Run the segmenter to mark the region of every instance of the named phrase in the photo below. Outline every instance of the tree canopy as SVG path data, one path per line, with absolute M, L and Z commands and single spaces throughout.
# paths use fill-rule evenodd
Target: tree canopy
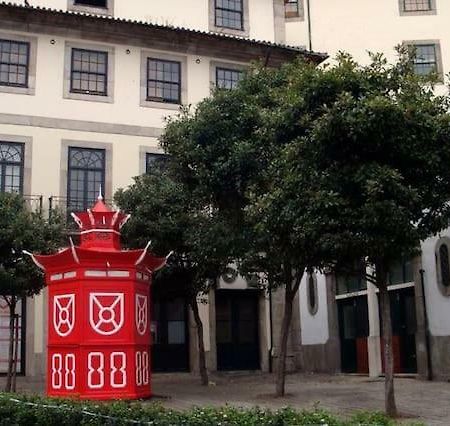
M 447 226 L 449 217 L 450 179 L 448 166 L 450 143 L 449 138 L 448 97 L 434 95 L 435 76 L 415 76 L 414 71 L 414 54 L 400 47 L 398 61 L 390 65 L 382 55 L 372 55 L 370 65 L 360 66 L 348 55 L 340 54 L 335 65 L 321 68 L 299 61 L 274 69 L 255 66 L 235 90 L 216 90 L 211 97 L 201 102 L 195 110 L 185 109 L 175 118 L 170 119 L 161 140 L 164 149 L 172 158 L 172 171 L 176 180 L 182 182 L 190 192 L 211 205 L 228 225 L 228 232 L 233 241 L 232 252 L 244 271 L 255 269 L 266 274 L 270 285 L 285 287 L 286 295 L 281 348 L 285 347 L 294 297 L 305 269 L 348 264 L 362 258 L 376 268 L 372 281 L 381 289 L 386 346 L 390 344 L 389 304 L 387 300 L 387 276 L 391 265 L 416 249 L 421 240 Z M 392 373 L 386 374 L 388 395 L 393 396 Z M 393 356 L 389 346 L 384 357 Z M 391 414 L 395 412 L 395 403 L 388 409 Z M 277 390 L 284 393 L 284 382 Z

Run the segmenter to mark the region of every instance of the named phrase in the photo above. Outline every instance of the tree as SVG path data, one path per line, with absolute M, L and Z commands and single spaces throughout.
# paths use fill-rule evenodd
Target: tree
M 396 261 L 415 250 L 421 240 L 447 226 L 449 211 L 448 139 L 449 135 L 448 98 L 434 96 L 432 79 L 414 76 L 412 54 L 400 49 L 400 60 L 392 66 L 380 55 L 372 55 L 372 64 L 360 67 L 347 55 L 339 55 L 335 66 L 320 68 L 298 61 L 274 70 L 255 67 L 234 91 L 219 90 L 198 105 L 195 111 L 186 110 L 170 121 L 162 137 L 162 147 L 173 157 L 174 173 L 191 191 L 209 200 L 228 224 L 235 243 L 233 253 L 246 270 L 253 267 L 267 275 L 273 286 L 285 287 L 285 309 L 281 335 L 277 395 L 284 395 L 284 359 L 293 300 L 305 269 L 341 265 L 362 258 L 375 269 L 375 275 L 367 277 L 378 286 L 381 300 L 386 382 L 386 412 L 393 416 L 396 412 L 393 383 L 392 338 L 387 287 L 389 268 Z
M 54 216 L 52 222 L 45 221 L 39 213 L 31 212 L 21 196 L 15 194 L 1 193 L 0 198 L 0 295 L 5 301 L 9 308 L 10 323 L 9 332 L 10 330 L 6 392 L 15 391 L 15 376 L 16 372 L 18 329 L 16 310 L 18 302 L 39 293 L 44 285 L 43 276 L 28 257 L 23 255 L 23 250 L 43 252 L 50 252 L 59 247 L 62 240 L 62 228 L 58 217 Z
M 199 297 L 206 295 L 215 284 L 217 279 L 229 261 L 229 254 L 226 248 L 226 231 L 210 206 L 203 204 L 191 194 L 183 184 L 172 179 L 168 172 L 157 168 L 151 173 L 135 178 L 135 182 L 128 189 L 117 191 L 115 198 L 121 208 L 132 214 L 124 233 L 124 239 L 129 246 L 142 246 L 151 240 L 153 252 L 163 256 L 173 250 L 173 255 L 169 258 L 168 265 L 155 275 L 154 285 L 176 290 L 177 294 L 185 297 L 192 311 L 197 331 L 199 358 L 199 371 L 202 385 L 209 385 L 203 337 L 203 327 L 198 308 Z M 170 159 L 164 164 L 170 167 Z
M 319 73 L 317 89 L 332 95 L 320 107 L 320 115 L 313 120 L 308 131 L 291 144 L 286 152 L 286 171 L 280 171 L 280 178 L 274 181 L 279 193 L 290 193 L 284 190 L 303 184 L 306 176 L 316 203 L 311 213 L 322 220 L 321 238 L 327 235 L 329 245 L 334 247 L 335 255 L 334 265 L 340 268 L 362 258 L 366 267 L 370 266 L 375 273 L 366 273 L 366 279 L 378 287 L 381 306 L 381 319 L 385 373 L 385 408 L 388 415 L 397 415 L 394 388 L 391 312 L 388 286 L 390 269 L 404 257 L 415 253 L 420 246 L 420 241 L 449 226 L 450 172 L 448 166 L 450 158 L 450 118 L 448 112 L 450 104 L 448 96 L 434 96 L 434 76 L 420 77 L 415 75 L 413 66 L 414 54 L 400 47 L 398 62 L 390 66 L 381 55 L 372 55 L 372 64 L 363 67 L 358 65 L 347 55 L 339 55 L 337 67 Z M 281 203 L 294 203 L 293 208 L 304 211 L 303 201 L 291 192 L 292 197 L 281 197 Z M 289 108 L 295 109 L 295 104 L 289 104 Z
M 185 184 L 191 192 L 206 200 L 217 209 L 217 213 L 223 222 L 228 224 L 228 233 L 233 243 L 230 253 L 239 264 L 241 272 L 248 274 L 256 272 L 268 282 L 269 289 L 284 287 L 284 314 L 280 335 L 276 393 L 280 396 L 284 395 L 287 345 L 293 310 L 293 302 L 306 269 L 318 268 L 331 259 L 331 252 L 326 241 L 322 241 L 320 217 L 301 214 L 312 209 L 307 207 L 312 200 L 307 175 L 302 185 L 297 185 L 292 195 L 303 201 L 303 209 L 292 209 L 293 204 L 285 201 L 288 195 L 279 193 L 281 187 L 274 184 L 276 180 L 292 179 L 289 175 L 281 176 L 280 170 L 288 171 L 284 166 L 286 157 L 285 152 L 293 140 L 306 132 L 314 117 L 314 109 L 320 108 L 324 95 L 315 93 L 314 82 L 322 75 L 314 65 L 299 61 L 276 70 L 256 66 L 234 91 L 216 90 L 212 97 L 201 102 L 195 111 L 185 110 L 177 117 L 169 121 L 161 140 L 162 145 L 173 160 L 173 172 L 177 179 Z M 304 91 L 297 93 L 290 89 L 293 84 Z M 288 108 L 296 101 L 296 110 Z

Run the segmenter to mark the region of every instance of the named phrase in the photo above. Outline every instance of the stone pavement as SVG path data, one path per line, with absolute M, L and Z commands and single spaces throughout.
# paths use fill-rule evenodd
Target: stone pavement
M 354 410 L 383 410 L 384 398 L 384 379 L 373 379 L 363 376 L 335 375 L 337 376 L 293 374 L 287 377 L 287 395 L 283 398 L 274 398 L 274 376 L 260 373 L 226 373 L 211 375 L 211 384 L 207 387 L 200 386 L 198 377 L 193 374 L 176 374 L 154 374 L 153 379 L 154 400 L 167 407 L 182 410 L 195 406 L 218 406 L 227 404 L 238 407 L 247 407 L 260 406 L 274 409 L 289 406 L 297 409 L 319 407 L 341 415 L 351 414 Z M 428 425 L 450 426 L 450 383 L 422 381 L 410 378 L 396 378 L 397 405 L 401 414 L 409 421 L 421 421 Z M 18 391 L 43 393 L 43 384 L 26 378 L 18 378 Z M 4 378 L 0 378 L 0 386 L 4 387 Z

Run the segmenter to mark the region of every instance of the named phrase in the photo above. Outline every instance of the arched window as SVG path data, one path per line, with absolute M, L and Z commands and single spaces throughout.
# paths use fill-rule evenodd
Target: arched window
M 312 272 L 307 274 L 307 289 L 306 287 L 308 309 L 311 315 L 316 315 L 318 308 L 318 297 L 317 282 L 317 278 L 315 273 Z
M 439 240 L 437 244 L 435 253 L 436 257 L 437 279 L 439 287 L 444 296 L 450 296 L 450 263 L 449 250 L 450 238 L 444 237 Z
M 22 193 L 23 185 L 23 168 L 24 154 L 23 156 L 24 148 L 22 143 L 0 142 L 0 192 L 13 192 Z
M 83 211 L 92 206 L 96 200 L 99 192 L 100 187 L 105 188 L 105 150 L 87 148 L 69 147 L 68 182 L 68 208 L 72 211 Z
M 449 257 L 449 253 L 447 244 L 442 244 L 439 249 L 440 261 L 441 277 L 442 281 L 442 285 L 446 287 L 450 287 L 450 272 Z

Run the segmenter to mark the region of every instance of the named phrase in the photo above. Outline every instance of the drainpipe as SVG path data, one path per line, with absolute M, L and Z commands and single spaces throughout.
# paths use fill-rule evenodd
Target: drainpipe
M 425 331 L 425 341 L 427 356 L 427 380 L 433 380 L 433 372 L 431 355 L 430 334 L 428 315 L 427 311 L 426 302 L 426 297 L 424 281 L 424 275 L 425 271 L 423 268 L 419 270 L 420 275 L 422 290 L 422 295 L 424 315 Z
M 311 13 L 310 0 L 306 0 L 307 17 L 308 33 L 308 45 L 309 51 L 312 51 L 312 30 L 311 17 Z
M 272 288 L 270 284 L 269 285 L 269 320 L 270 334 L 270 338 L 269 359 L 269 373 L 273 373 L 273 359 L 272 355 L 273 351 L 273 321 L 272 300 Z

